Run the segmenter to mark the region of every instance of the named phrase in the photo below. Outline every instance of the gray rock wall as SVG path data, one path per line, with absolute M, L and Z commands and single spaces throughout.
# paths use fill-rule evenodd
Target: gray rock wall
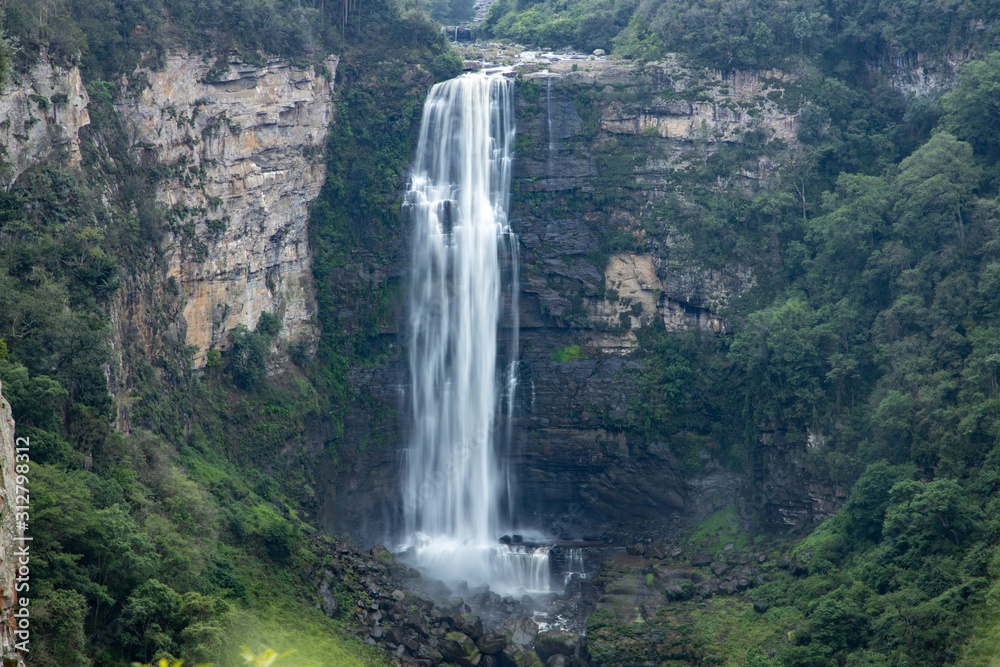
M 283 321 L 282 338 L 312 346 L 318 336 L 313 321 L 316 309 L 308 235 L 308 204 L 317 196 L 326 176 L 324 153 L 329 123 L 333 120 L 333 81 L 339 57 L 328 56 L 323 69 L 299 68 L 277 58 L 260 67 L 233 59 L 220 63 L 195 54 L 175 53 L 167 56 L 163 70 L 138 72 L 150 82 L 137 97 L 122 96 L 116 108 L 135 132 L 135 144 L 167 174 L 158 186 L 157 197 L 169 210 L 169 232 L 165 245 L 167 266 L 161 282 L 179 295 L 179 315 L 167 335 L 195 348 L 194 367 L 204 366 L 209 348 L 225 348 L 228 333 L 240 323 L 253 330 L 261 311 L 273 312 Z
M 651 252 L 612 252 L 600 264 L 601 238 L 609 229 L 635 233 L 642 228 L 643 202 L 607 206 L 568 217 L 535 202 L 605 188 L 596 154 L 619 133 L 631 132 L 647 143 L 649 159 L 640 177 L 656 183 L 681 165 L 711 153 L 696 134 L 701 123 L 689 104 L 679 111 L 662 103 L 647 117 L 688 119 L 685 132 L 654 132 L 642 124 L 630 130 L 617 124 L 632 109 L 621 103 L 637 87 L 650 99 L 649 87 L 662 86 L 675 96 L 686 80 L 680 68 L 649 73 L 600 61 L 596 69 L 529 75 L 519 84 L 517 153 L 511 221 L 522 243 L 519 307 L 521 374 L 510 455 L 517 489 L 513 512 L 520 524 L 567 536 L 618 534 L 626 524 L 643 521 L 675 526 L 737 501 L 742 482 L 710 460 L 701 479 L 686 479 L 674 454 L 664 443 L 648 442 L 641 435 L 634 408 L 642 362 L 627 355 L 638 346 L 635 331 L 658 317 L 670 331 L 695 327 L 723 333 L 729 326 L 719 313 L 732 299 L 756 285 L 748 266 L 701 266 L 671 249 L 678 239 L 660 239 Z M 382 334 L 391 340 L 392 353 L 377 366 L 353 369 L 352 384 L 360 395 L 350 414 L 336 464 L 326 462 L 323 475 L 328 481 L 320 514 L 325 527 L 372 543 L 390 538 L 400 514 L 399 472 L 409 424 L 405 308 L 400 306 Z M 768 114 L 721 114 L 715 144 L 740 140 L 736 126 L 746 129 L 760 125 L 788 134 L 795 117 L 780 113 L 766 97 L 776 76 L 766 73 L 756 77 L 709 75 L 719 88 L 728 86 L 728 99 L 750 107 L 754 99 L 765 99 Z M 343 270 L 334 290 L 347 294 L 368 292 L 373 283 L 407 280 L 407 231 L 402 226 L 392 262 L 376 262 L 374 270 Z M 616 94 L 596 103 L 596 118 L 581 116 L 580 87 L 615 85 Z M 561 359 L 558 352 L 575 347 L 580 358 Z M 358 257 L 371 257 L 370 249 L 361 248 Z
M 18 73 L 0 96 L 0 144 L 4 150 L 0 157 L 4 166 L 0 170 L 0 183 L 9 184 L 31 164 L 48 159 L 61 159 L 75 166 L 81 161 L 79 130 L 90 123 L 88 108 L 89 98 L 83 84 L 79 69 L 75 67 L 68 68 L 52 64 L 43 53 L 40 60 L 26 72 Z

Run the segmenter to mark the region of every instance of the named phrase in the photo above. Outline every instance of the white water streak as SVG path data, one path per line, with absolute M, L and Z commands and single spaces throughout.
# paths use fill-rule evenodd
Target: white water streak
M 413 432 L 408 454 L 404 498 L 407 538 L 425 564 L 442 575 L 469 567 L 487 581 L 493 578 L 489 573 L 511 491 L 505 452 L 517 381 L 517 244 L 507 219 L 514 127 L 512 82 L 500 75 L 472 74 L 433 86 L 425 104 L 417 154 L 406 201 L 414 227 L 414 254 L 411 280 L 410 313 Z M 507 286 L 510 290 L 512 332 L 511 355 L 498 374 L 498 330 Z M 497 428 L 497 411 L 504 413 L 505 428 Z M 498 433 L 505 447 L 496 447 Z

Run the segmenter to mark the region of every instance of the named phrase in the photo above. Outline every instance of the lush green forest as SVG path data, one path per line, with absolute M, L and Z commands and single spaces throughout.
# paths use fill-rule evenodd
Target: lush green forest
M 498 0 L 492 4 L 482 30 L 485 36 L 509 39 L 522 44 L 559 48 L 569 46 L 587 52 L 599 48 L 626 58 L 653 59 L 670 52 L 685 53 L 697 63 L 723 68 L 771 67 L 795 58 L 820 58 L 845 68 L 865 58 L 875 61 L 960 52 L 994 43 L 1000 6 L 993 2 L 952 2 L 932 4 L 900 1 L 849 0 L 836 2 L 763 0 L 567 0 L 538 2 L 527 0 Z
M 344 120 L 329 140 L 339 147 L 363 138 L 385 147 L 350 162 L 331 162 L 327 198 L 376 177 L 378 216 L 389 218 L 398 207 L 387 200 L 407 159 L 421 95 L 398 83 L 401 63 L 421 63 L 444 78 L 456 75 L 456 60 L 425 13 L 384 2 L 353 4 L 250 1 L 243 3 L 169 1 L 43 2 L 15 0 L 4 5 L 5 59 L 15 70 L 35 61 L 44 49 L 58 62 L 80 65 L 90 98 L 91 125 L 83 130 L 83 174 L 55 163 L 33 166 L 0 194 L 0 377 L 21 437 L 30 438 L 32 461 L 32 638 L 30 664 L 40 666 L 118 665 L 181 656 L 189 663 L 241 664 L 238 645 L 296 647 L 296 654 L 281 664 L 381 664 L 382 658 L 348 634 L 343 619 L 330 619 L 304 601 L 304 568 L 321 560 L 325 542 L 301 515 L 313 490 L 294 471 L 274 476 L 255 464 L 324 418 L 336 429 L 346 404 L 345 370 L 348 359 L 340 329 L 327 304 L 320 304 L 324 336 L 315 360 L 287 350 L 297 365 L 274 381 L 265 370 L 281 321 L 265 312 L 254 330 L 237 329 L 225 354 L 214 353 L 200 378 L 191 371 L 191 349 L 159 339 L 155 357 L 143 356 L 139 340 L 112 350 L 112 302 L 122 290 L 140 290 L 160 261 L 166 213 L 152 198 L 160 171 L 135 159 L 127 132 L 112 105 L 116 79 L 140 65 L 155 66 L 166 50 L 178 46 L 207 53 L 236 53 L 251 63 L 276 53 L 303 67 L 340 53 L 346 74 L 341 105 Z M 327 218 L 320 200 L 313 232 L 320 239 L 340 234 L 341 219 Z M 120 418 L 108 388 L 129 395 L 127 435 L 115 426 Z M 321 282 L 338 260 L 321 254 L 314 271 Z M 387 116 L 362 116 L 379 106 Z M 363 128 L 350 125 L 354 117 L 366 119 Z M 151 315 L 161 321 L 163 303 Z
M 773 646 L 785 645 L 787 628 L 795 627 L 795 646 L 781 648 L 771 661 L 759 656 L 746 664 L 819 665 L 835 664 L 910 665 L 951 663 L 986 664 L 995 654 L 1000 568 L 998 506 L 998 407 L 993 359 L 998 352 L 997 305 L 997 146 L 991 126 L 996 118 L 1000 57 L 965 65 L 957 89 L 943 96 L 933 112 L 940 115 L 928 139 L 907 155 L 907 146 L 892 142 L 901 160 L 871 161 L 865 171 L 831 169 L 823 163 L 844 144 L 840 137 L 818 138 L 811 167 L 815 187 L 764 192 L 728 205 L 728 225 L 760 226 L 760 245 L 750 250 L 770 257 L 774 296 L 747 310 L 730 339 L 652 334 L 644 399 L 650 407 L 650 427 L 663 433 L 743 425 L 747 432 L 730 445 L 738 460 L 754 460 L 758 429 L 784 429 L 792 438 L 820 434 L 824 451 L 814 458 L 833 478 L 856 482 L 845 509 L 793 549 L 809 566 L 799 577 L 786 576 L 754 593 L 784 608 L 771 616 Z M 837 117 L 833 114 L 827 136 L 837 132 Z M 693 227 L 713 221 L 688 220 Z
M 823 451 L 813 456 L 815 466 L 854 487 L 846 508 L 788 551 L 809 564 L 795 576 L 786 573 L 753 594 L 774 604 L 766 616 L 741 619 L 762 649 L 747 652 L 746 665 L 866 665 L 993 664 L 1000 649 L 1000 566 L 998 506 L 1000 439 L 997 385 L 1000 198 L 1000 53 L 990 51 L 999 29 L 999 3 L 947 3 L 859 2 L 716 2 L 700 0 L 540 2 L 496 1 L 482 29 L 485 35 L 549 48 L 606 49 L 614 55 L 644 61 L 679 52 L 694 64 L 726 69 L 780 67 L 800 73 L 799 83 L 784 92 L 800 101 L 799 147 L 778 181 L 752 192 L 715 187 L 716 178 L 787 148 L 752 135 L 736 146 L 723 146 L 702 164 L 680 172 L 644 219 L 648 235 L 685 234 L 710 266 L 736 261 L 756 267 L 761 283 L 754 295 L 731 308 L 734 335 L 676 334 L 654 329 L 639 332 L 646 360 L 639 410 L 649 437 L 671 441 L 681 458 L 697 468 L 696 450 L 709 438 L 738 466 L 754 464 L 762 431 L 779 431 L 796 441 L 819 436 Z M 956 88 L 908 98 L 878 77 L 871 65 L 898 66 L 958 54 L 965 59 Z M 728 622 L 721 606 L 714 622 Z M 587 206 L 608 207 L 595 196 Z
M 685 451 L 678 433 L 715 434 L 735 467 L 754 460 L 761 429 L 822 435 L 826 449 L 815 464 L 854 488 L 844 510 L 791 549 L 806 567 L 768 584 L 759 594 L 772 602 L 745 665 L 857 665 L 994 664 L 1000 649 L 1000 236 L 1000 54 L 987 52 L 997 37 L 1000 2 L 816 2 L 676 0 L 495 1 L 483 29 L 491 36 L 551 47 L 599 48 L 644 61 L 678 50 L 697 63 L 725 69 L 782 66 L 801 70 L 799 155 L 775 186 L 749 193 L 710 188 L 717 177 L 776 148 L 757 136 L 721 150 L 682 176 L 685 196 L 665 196 L 649 217 L 649 233 L 664 233 L 664 220 L 705 248 L 706 261 L 749 261 L 759 270 L 760 290 L 732 308 L 733 336 L 675 335 L 651 328 L 641 333 L 645 366 L 641 404 L 645 430 Z M 111 348 L 111 301 L 157 262 L 164 213 L 151 198 L 157 169 L 136 160 L 111 103 L 117 77 L 160 58 L 173 45 L 258 59 L 267 52 L 308 64 L 329 52 L 343 54 L 338 123 L 330 135 L 329 178 L 311 214 L 315 277 L 322 286 L 359 239 L 378 251 L 397 225 L 399 180 L 411 152 L 420 99 L 401 79 L 402 64 L 419 62 L 441 80 L 461 69 L 427 15 L 384 1 L 369 3 L 183 0 L 76 2 L 9 1 L 2 9 L 12 67 L 33 61 L 41 51 L 82 66 L 90 95 L 92 125 L 85 130 L 83 176 L 55 165 L 37 165 L 0 194 L 0 375 L 21 435 L 32 438 L 34 556 L 32 665 L 119 665 L 166 656 L 218 661 L 249 639 L 294 642 L 352 665 L 379 659 L 342 634 L 342 624 L 299 604 L 302 566 L 314 560 L 323 542 L 300 514 L 309 501 L 307 480 L 266 473 L 252 463 L 322 419 L 338 425 L 348 405 L 347 365 L 375 362 L 384 352 L 376 332 L 388 294 L 359 294 L 361 330 L 344 332 L 330 294 L 320 289 L 321 341 L 316 359 L 290 354 L 296 366 L 277 380 L 267 379 L 266 362 L 279 322 L 265 313 L 253 331 L 241 329 L 200 378 L 190 370 L 190 349 L 164 342 L 154 358 Z M 869 64 L 957 54 L 967 57 L 955 89 L 909 99 L 874 76 Z M 131 393 L 129 434 L 116 431 L 111 388 Z M 429 8 L 440 21 L 466 18 L 466 3 L 438 3 Z

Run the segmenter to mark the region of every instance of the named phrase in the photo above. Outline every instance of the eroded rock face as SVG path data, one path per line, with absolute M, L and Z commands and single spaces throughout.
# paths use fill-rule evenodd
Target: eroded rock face
M 31 164 L 53 158 L 63 158 L 71 165 L 78 165 L 81 159 L 79 131 L 90 123 L 88 109 L 89 99 L 78 68 L 53 65 L 43 53 L 42 58 L 27 72 L 15 74 L 12 81 L 0 97 L 0 143 L 6 151 L 2 158 L 9 165 L 0 176 L 0 182 L 10 183 Z
M 23 667 L 24 663 L 21 656 L 15 648 L 16 639 L 13 634 L 17 622 L 13 615 L 16 605 L 15 579 L 17 566 L 17 560 L 13 553 L 21 546 L 15 539 L 24 535 L 18 528 L 15 519 L 15 446 L 14 425 L 9 404 L 2 394 L 2 386 L 0 386 L 0 659 L 5 667 Z
M 520 373 L 510 456 L 516 490 L 513 511 L 517 521 L 562 537 L 619 538 L 621 527 L 640 520 L 673 530 L 730 504 L 742 507 L 752 488 L 767 489 L 754 516 L 783 527 L 790 517 L 816 519 L 842 502 L 826 484 L 804 490 L 801 480 L 810 475 L 799 458 L 738 473 L 725 469 L 708 448 L 698 452 L 700 473 L 687 473 L 668 443 L 649 441 L 637 410 L 643 371 L 638 332 L 657 321 L 670 331 L 698 328 L 725 336 L 730 329 L 723 312 L 758 284 L 755 269 L 699 246 L 657 208 L 659 198 L 685 195 L 687 167 L 704 163 L 716 152 L 749 136 L 787 148 L 797 143 L 798 118 L 785 91 L 795 80 L 781 71 L 723 72 L 684 67 L 676 58 L 640 67 L 608 60 L 553 62 L 521 77 L 517 90 L 517 152 L 513 171 L 511 224 L 521 240 L 519 309 Z M 326 494 L 323 524 L 367 540 L 385 539 L 399 522 L 402 502 L 397 486 L 410 422 L 404 307 L 399 307 L 396 325 L 382 326 L 392 352 L 375 367 L 354 368 L 351 378 L 364 395 L 349 415 L 338 468 L 323 476 L 340 484 L 337 494 Z M 751 193 L 771 184 L 788 153 L 755 159 L 707 187 Z M 406 285 L 408 258 L 404 253 L 378 265 L 375 270 Z M 361 293 L 366 276 L 343 273 L 343 293 Z M 501 323 L 500 347 L 508 346 L 510 318 Z
M 797 142 L 797 114 L 781 108 L 766 96 L 773 93 L 781 93 L 781 83 L 791 80 L 787 74 L 776 70 L 758 72 L 736 71 L 730 72 L 712 71 L 707 78 L 709 100 L 671 99 L 670 93 L 683 93 L 691 77 L 691 71 L 672 61 L 647 66 L 648 74 L 656 79 L 669 95 L 657 96 L 639 110 L 617 103 L 609 104 L 601 113 L 601 129 L 612 133 L 653 136 L 687 142 L 702 141 L 708 143 L 740 141 L 745 132 L 761 128 L 774 137 L 789 142 Z
M 959 71 L 962 65 L 975 57 L 973 52 L 968 49 L 947 54 L 931 56 L 914 52 L 899 53 L 888 56 L 869 64 L 868 68 L 874 76 L 880 77 L 890 86 L 907 95 L 920 96 L 939 94 L 943 90 L 949 90 L 956 85 Z
M 332 80 L 339 58 L 330 55 L 321 70 L 293 68 L 287 61 L 275 59 L 260 67 L 235 60 L 215 64 L 197 55 L 170 54 L 162 71 L 142 71 L 149 84 L 136 99 L 124 99 L 117 108 L 135 129 L 136 140 L 164 170 L 166 177 L 159 184 L 157 196 L 170 210 L 170 230 L 165 246 L 167 259 L 166 286 L 180 292 L 183 305 L 175 333 L 182 342 L 195 346 L 194 367 L 204 366 L 208 349 L 225 347 L 227 334 L 240 323 L 253 330 L 261 312 L 274 312 L 283 322 L 282 336 L 290 341 L 314 342 L 317 334 L 312 321 L 316 308 L 308 241 L 308 203 L 317 196 L 325 178 L 324 151 L 328 126 L 333 117 Z

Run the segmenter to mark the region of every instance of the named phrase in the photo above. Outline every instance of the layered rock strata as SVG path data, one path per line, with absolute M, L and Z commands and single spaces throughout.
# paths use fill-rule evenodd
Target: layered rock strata
M 117 108 L 134 131 L 137 145 L 162 168 L 156 196 L 169 210 L 165 281 L 168 289 L 181 294 L 180 317 L 170 333 L 183 343 L 194 347 L 194 367 L 204 366 L 209 349 L 226 347 L 228 333 L 241 324 L 253 329 L 262 311 L 274 313 L 283 321 L 281 336 L 292 342 L 314 343 L 317 334 L 313 319 L 316 309 L 308 240 L 308 203 L 317 196 L 325 178 L 324 151 L 328 127 L 334 116 L 332 93 L 338 58 L 330 55 L 321 68 L 299 68 L 275 58 L 262 65 L 245 63 L 236 59 L 209 61 L 200 56 L 180 53 L 167 56 L 164 68 L 158 71 L 140 71 L 135 78 L 146 77 L 148 84 L 136 98 L 123 97 Z

